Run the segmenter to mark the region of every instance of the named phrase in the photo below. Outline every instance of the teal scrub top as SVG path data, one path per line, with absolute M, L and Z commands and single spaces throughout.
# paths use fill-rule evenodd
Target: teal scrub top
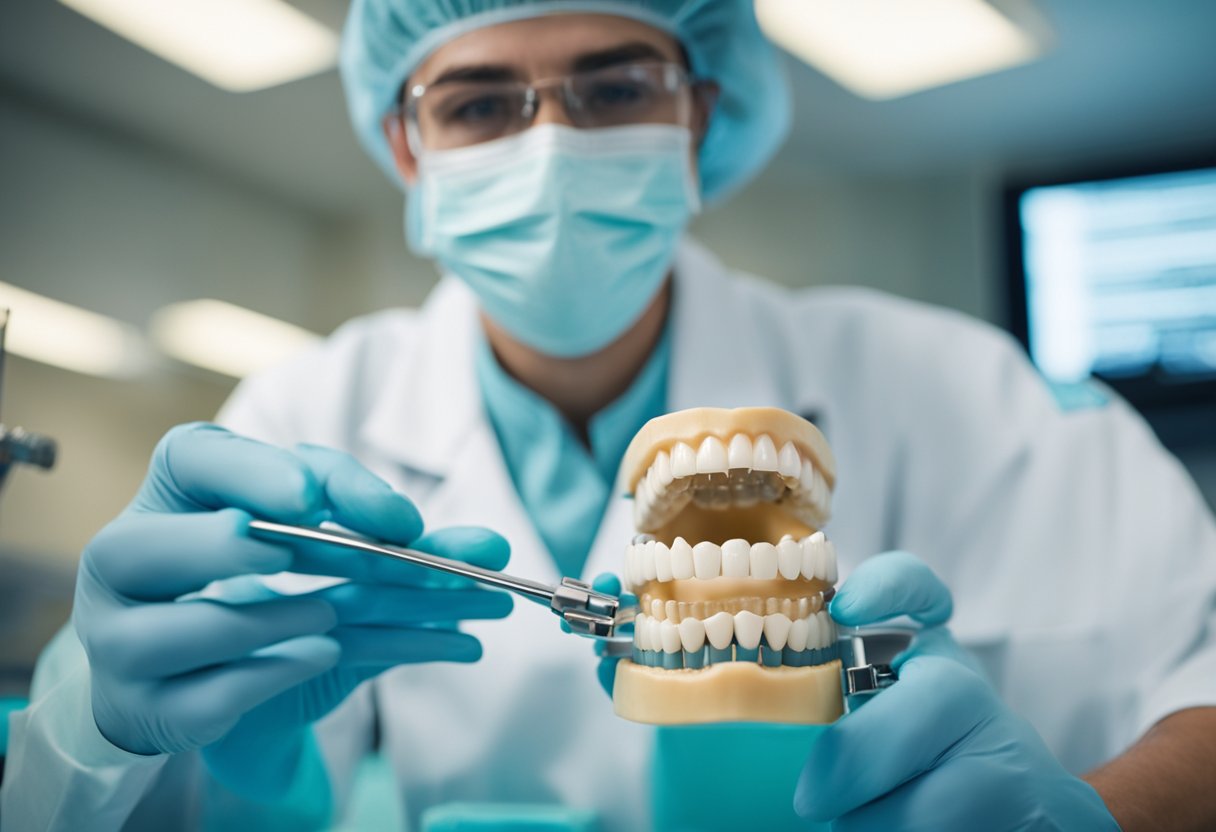
M 631 439 L 648 420 L 665 413 L 670 352 L 669 326 L 631 386 L 624 393 L 592 417 L 588 426 L 588 444 L 584 444 L 564 417 L 547 401 L 512 378 L 500 364 L 483 335 L 476 355 L 476 373 L 485 406 L 516 490 L 529 517 L 562 575 L 579 579 L 609 501 L 620 462 Z

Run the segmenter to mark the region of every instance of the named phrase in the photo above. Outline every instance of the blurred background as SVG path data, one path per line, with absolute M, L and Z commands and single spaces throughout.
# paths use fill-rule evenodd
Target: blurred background
M 55 437 L 61 450 L 53 472 L 15 468 L 0 499 L 0 693 L 22 691 L 35 653 L 66 616 L 80 547 L 133 495 L 157 438 L 174 423 L 212 417 L 241 375 L 364 312 L 422 302 L 438 274 L 405 252 L 401 195 L 355 146 L 333 62 L 343 0 L 5 0 L 0 7 L 0 305 L 13 308 L 1 420 Z M 698 218 L 694 233 L 729 264 L 789 285 L 860 284 L 960 310 L 1027 336 L 1038 364 L 1062 386 L 1101 371 L 1144 410 L 1208 495 L 1216 501 L 1216 176 L 1216 26 L 1216 5 L 1207 1 L 961 0 L 847 0 L 856 8 L 912 8 L 912 19 L 846 19 L 837 0 L 760 0 L 766 26 L 782 37 L 796 104 L 794 130 L 774 165 L 738 197 Z M 243 64 L 241 32 L 262 32 L 253 62 Z M 1114 246 L 1134 244 L 1136 275 L 1110 269 L 1129 260 Z M 1093 269 L 1062 268 L 1054 253 Z M 972 18 L 936 18 L 966 6 Z

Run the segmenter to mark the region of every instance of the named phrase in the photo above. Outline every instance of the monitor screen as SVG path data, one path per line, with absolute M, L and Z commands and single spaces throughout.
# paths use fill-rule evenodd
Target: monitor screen
M 1023 335 L 1033 361 L 1052 381 L 1067 382 L 1098 375 L 1122 389 L 1143 392 L 1169 385 L 1208 390 L 1216 375 L 1216 166 L 1158 174 L 1029 186 L 1010 192 L 1020 241 L 1021 293 L 1015 293 L 1015 318 L 1025 325 Z

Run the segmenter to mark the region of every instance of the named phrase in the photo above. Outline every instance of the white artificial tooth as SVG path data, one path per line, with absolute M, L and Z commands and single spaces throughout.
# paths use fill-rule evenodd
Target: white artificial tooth
M 764 618 L 748 610 L 744 610 L 737 613 L 734 617 L 735 636 L 740 646 L 746 649 L 754 649 L 759 646 L 760 639 L 763 632 Z
M 818 612 L 823 606 L 823 597 L 822 593 L 818 593 L 811 596 L 807 600 L 808 612 Z
M 670 456 L 666 450 L 660 450 L 656 456 L 652 468 L 655 472 L 657 481 L 661 489 L 665 489 L 672 481 L 673 477 L 672 473 Z
M 706 640 L 706 629 L 704 621 L 694 618 L 683 618 L 678 625 L 680 640 L 685 651 L 694 652 L 701 650 Z
M 654 598 L 649 602 L 650 614 L 651 617 L 657 620 L 662 620 L 665 610 L 664 602 L 660 599 Z
M 783 578 L 790 580 L 798 578 L 801 568 L 803 552 L 798 543 L 792 539 L 783 539 L 776 547 L 778 567 Z
M 653 617 L 649 617 L 647 625 L 648 629 L 647 640 L 650 646 L 649 649 L 658 651 L 662 649 L 661 632 L 661 622 Z
M 719 546 L 711 542 L 706 541 L 697 544 L 693 549 L 694 573 L 697 579 L 707 580 L 719 577 L 721 570 L 722 551 Z
M 676 624 L 669 620 L 664 620 L 660 626 L 660 638 L 663 651 L 667 653 L 674 653 L 681 651 L 681 640 L 679 630 Z
M 826 611 L 820 611 L 815 617 L 819 623 L 819 630 L 820 640 L 819 647 L 825 647 L 829 646 L 832 640 L 834 627 L 833 623 L 829 615 Z
M 642 550 L 641 564 L 643 577 L 645 581 L 652 581 L 656 579 L 655 556 L 656 541 L 647 541 Z
M 808 579 L 823 579 L 825 573 L 824 554 L 824 547 L 825 537 L 822 531 L 818 531 L 802 540 L 802 564 L 801 568 L 803 576 Z
M 670 560 L 672 579 L 677 580 L 684 580 L 691 579 L 694 575 L 694 569 L 693 548 L 681 537 L 677 537 L 670 548 Z
M 794 602 L 790 599 L 786 598 L 781 600 L 780 612 L 788 618 L 793 618 L 794 608 Z
M 789 634 L 792 622 L 786 615 L 779 613 L 765 615 L 763 628 L 765 637 L 769 647 L 777 650 L 784 648 Z
M 824 475 L 816 469 L 814 473 L 814 482 L 810 491 L 810 495 L 809 500 L 811 504 L 822 511 L 826 512 L 828 504 L 829 489 Z
M 704 625 L 707 638 L 713 647 L 720 649 L 724 649 L 730 645 L 734 632 L 735 618 L 727 612 L 718 612 L 704 621 Z
M 805 618 L 812 614 L 812 601 L 806 597 L 798 599 L 798 618 Z
M 729 469 L 751 469 L 753 458 L 752 443 L 750 437 L 745 434 L 735 434 L 730 440 L 727 450 L 727 463 Z
M 826 617 L 826 631 L 828 635 L 827 646 L 834 644 L 838 639 L 839 636 L 836 623 L 831 617 L 830 614 L 825 613 Z
M 750 555 L 751 547 L 747 541 L 736 538 L 723 543 L 721 549 L 722 553 L 721 572 L 723 577 L 745 578 L 749 576 L 750 566 Z
M 647 637 L 649 633 L 647 622 L 648 617 L 644 613 L 640 613 L 635 617 L 634 624 L 634 641 L 636 646 L 641 650 L 649 649 Z
M 672 580 L 671 553 L 669 547 L 660 541 L 655 543 L 654 550 L 654 561 L 655 565 L 656 579 L 661 582 L 666 582 Z
M 801 461 L 799 477 L 799 488 L 808 498 L 813 488 L 814 482 L 814 469 L 809 460 L 805 459 Z
M 664 488 L 658 481 L 657 471 L 653 463 L 647 470 L 645 478 L 649 489 L 653 495 L 657 497 L 663 494 Z
M 816 649 L 823 646 L 820 616 L 816 614 L 805 619 L 808 625 L 807 644 L 807 649 Z
M 664 605 L 665 609 L 665 620 L 673 621 L 674 623 L 678 624 L 680 619 L 679 616 L 678 602 L 674 600 L 667 600 Z
M 711 473 L 727 473 L 727 459 L 726 450 L 721 441 L 715 437 L 709 436 L 703 440 L 697 452 L 696 463 L 696 472 L 704 474 Z
M 644 582 L 641 570 L 641 557 L 638 551 L 641 547 L 637 546 L 630 546 L 628 566 L 628 576 L 631 586 L 636 589 L 642 586 Z
M 766 542 L 760 542 L 752 545 L 750 549 L 750 574 L 752 578 L 764 580 L 771 580 L 776 578 L 778 567 L 778 550 L 773 544 Z
M 764 614 L 767 615 L 775 614 L 779 612 L 780 603 L 780 599 L 770 597 L 765 600 L 764 609 Z
M 825 539 L 825 573 L 824 580 L 833 585 L 838 581 L 839 576 L 838 572 L 837 553 L 834 543 L 830 540 Z
M 807 649 L 808 633 L 808 626 L 807 619 L 803 618 L 799 618 L 792 621 L 786 642 L 786 646 L 795 651 L 801 651 Z
M 646 552 L 644 546 L 635 547 L 636 563 L 635 567 L 638 587 L 645 585 L 648 581 L 645 571 L 644 566 L 646 558 Z
M 697 454 L 687 443 L 678 442 L 672 447 L 670 463 L 672 474 L 674 478 L 690 477 L 697 473 Z
M 789 533 L 782 535 L 782 536 L 779 542 L 782 542 L 788 540 L 795 540 L 795 537 Z
M 787 441 L 781 448 L 778 457 L 778 473 L 784 478 L 796 479 L 800 476 L 801 468 L 801 458 L 796 448 L 792 442 Z
M 753 458 L 752 469 L 759 471 L 778 471 L 778 454 L 773 441 L 767 434 L 761 434 L 755 441 L 753 448 Z

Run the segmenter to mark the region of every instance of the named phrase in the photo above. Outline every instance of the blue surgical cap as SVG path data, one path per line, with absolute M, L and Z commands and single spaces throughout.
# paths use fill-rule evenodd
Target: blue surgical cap
M 400 180 L 382 128 L 382 118 L 396 105 L 400 89 L 411 73 L 439 46 L 477 28 L 544 15 L 562 13 L 602 13 L 634 19 L 670 33 L 686 50 L 693 76 L 716 81 L 722 90 L 700 151 L 699 164 L 703 195 L 710 202 L 743 185 L 765 165 L 783 141 L 789 126 L 790 108 L 787 86 L 776 52 L 759 30 L 750 0 L 354 0 L 345 26 L 340 65 L 353 127 L 365 149 L 394 181 Z

